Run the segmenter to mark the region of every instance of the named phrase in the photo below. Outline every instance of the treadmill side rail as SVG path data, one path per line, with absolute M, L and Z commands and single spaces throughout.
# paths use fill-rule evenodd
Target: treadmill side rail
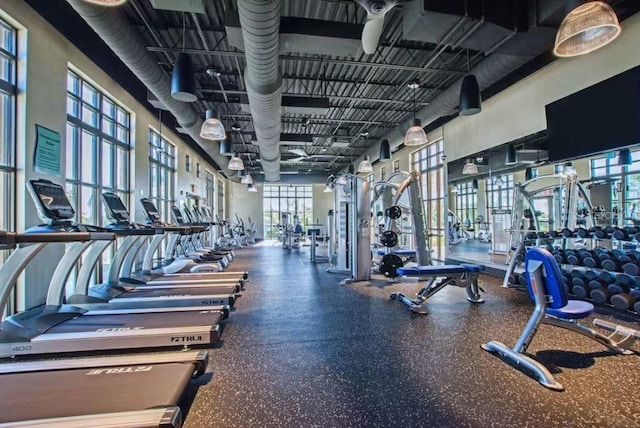
M 174 405 L 168 407 L 136 411 L 101 414 L 66 417 L 15 422 L 0 424 L 0 428 L 19 428 L 23 427 L 38 428 L 82 428 L 86 427 L 99 428 L 116 427 L 120 426 L 130 428 L 146 428 L 150 427 L 173 428 L 177 428 L 181 426 L 182 422 L 182 417 L 180 409 Z

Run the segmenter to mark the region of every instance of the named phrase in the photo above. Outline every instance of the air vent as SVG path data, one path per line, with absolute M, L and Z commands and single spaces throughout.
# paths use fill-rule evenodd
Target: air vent
M 151 5 L 156 9 L 175 11 L 186 12 L 191 12 L 201 14 L 205 14 L 206 12 L 204 2 L 204 0 L 150 0 Z

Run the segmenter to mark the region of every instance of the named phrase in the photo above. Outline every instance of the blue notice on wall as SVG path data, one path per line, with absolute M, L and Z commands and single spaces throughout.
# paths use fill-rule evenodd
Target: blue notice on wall
M 45 174 L 56 176 L 61 176 L 61 142 L 59 133 L 36 124 L 36 143 L 34 155 L 34 172 Z

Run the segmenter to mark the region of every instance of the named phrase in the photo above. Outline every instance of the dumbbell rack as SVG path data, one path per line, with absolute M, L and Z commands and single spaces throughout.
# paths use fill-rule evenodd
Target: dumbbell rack
M 634 227 L 627 228 L 601 228 L 566 230 L 548 233 L 531 231 L 524 239 L 529 244 L 535 239 L 538 244 L 541 239 L 557 240 L 563 239 L 562 249 L 554 248 L 552 244 L 546 245 L 563 269 L 563 275 L 567 292 L 574 297 L 617 309 L 636 316 L 640 316 L 640 252 L 624 247 L 635 238 L 640 238 L 640 232 Z M 566 249 L 568 240 L 574 238 L 591 240 L 593 249 Z M 512 271 L 504 278 L 509 287 L 517 282 L 520 286 L 526 286 L 526 278 Z M 597 243 L 604 240 L 611 241 L 611 249 L 598 248 Z

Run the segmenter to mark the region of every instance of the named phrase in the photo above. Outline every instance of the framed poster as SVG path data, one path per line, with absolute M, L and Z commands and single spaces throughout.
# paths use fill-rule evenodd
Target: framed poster
M 34 172 L 45 174 L 56 176 L 61 176 L 61 147 L 60 134 L 57 132 L 36 124 L 36 141 L 34 155 Z

